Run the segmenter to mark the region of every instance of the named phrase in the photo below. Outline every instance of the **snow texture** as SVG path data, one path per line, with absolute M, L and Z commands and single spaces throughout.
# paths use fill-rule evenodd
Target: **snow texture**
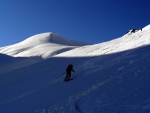
M 127 34 L 117 39 L 111 41 L 98 44 L 79 47 L 65 52 L 64 51 L 45 60 L 40 57 L 12 57 L 4 54 L 4 49 L 12 46 L 5 47 L 1 49 L 0 59 L 2 63 L 0 65 L 0 113 L 150 113 L 150 83 L 150 77 L 149 75 L 150 71 L 149 66 L 150 68 L 150 28 L 146 26 L 142 31 L 140 30 L 134 33 Z M 74 80 L 68 82 L 64 82 L 63 80 L 65 76 L 64 72 L 68 64 L 72 63 L 74 66 L 75 73 L 71 73 Z M 32 44 L 38 45 L 36 41 Z M 25 43 L 26 47 L 29 44 Z M 61 45 L 66 44 L 58 43 Z M 18 47 L 18 51 L 21 49 Z M 56 79 L 59 75 L 60 77 Z M 43 43 L 45 44 L 45 40 Z
M 50 32 L 48 33 L 44 33 L 32 36 L 21 42 L 10 46 L 5 46 L 7 47 L 0 48 L 0 53 L 1 53 L 16 57 L 26 57 L 41 56 L 43 58 L 48 58 L 60 53 L 73 49 L 79 46 L 83 46 L 88 44 L 87 43 L 79 42 L 66 39 L 62 37 L 55 33 Z

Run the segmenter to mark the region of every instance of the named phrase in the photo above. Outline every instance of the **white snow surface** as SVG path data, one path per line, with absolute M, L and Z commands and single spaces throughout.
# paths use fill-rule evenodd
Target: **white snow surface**
M 98 44 L 85 46 L 68 51 L 67 51 L 63 53 L 58 54 L 60 55 L 56 55 L 56 57 L 60 56 L 61 57 L 65 57 L 65 56 L 69 57 L 73 57 L 88 56 L 97 56 L 102 55 L 115 53 L 128 50 L 143 46 L 148 45 L 150 44 L 150 35 L 149 37 L 150 29 L 150 25 L 149 25 L 145 27 L 144 26 L 143 31 L 140 30 L 134 33 L 130 33 L 126 34 L 123 36 L 119 38 L 106 42 L 105 42 Z
M 150 68 L 150 29 L 145 28 L 147 30 L 138 31 L 135 33 L 127 34 L 117 39 L 108 42 L 92 45 L 80 47 L 60 54 L 49 58 L 44 60 L 39 57 L 14 57 L 3 54 L 0 54 L 0 113 L 150 113 L 150 77 L 149 75 L 150 71 L 149 66 Z M 72 63 L 74 66 L 75 73 L 72 73 L 73 80 L 66 82 L 63 81 L 65 77 L 64 73 L 68 64 Z M 102 51 L 100 47 L 104 49 Z
M 1 53 L 16 57 L 26 57 L 41 56 L 43 58 L 48 58 L 55 55 L 68 50 L 73 49 L 77 47 L 87 45 L 87 43 L 79 42 L 66 39 L 59 35 L 55 33 L 50 32 L 46 33 L 38 34 L 28 38 L 25 40 L 19 43 L 12 45 L 0 48 L 0 53 Z
M 150 25 L 148 25 L 142 29 L 143 31 L 148 30 L 150 29 Z

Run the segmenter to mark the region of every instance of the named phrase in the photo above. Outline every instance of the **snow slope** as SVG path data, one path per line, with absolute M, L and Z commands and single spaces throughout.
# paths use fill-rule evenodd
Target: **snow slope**
M 106 42 L 98 44 L 85 46 L 78 48 L 62 53 L 61 52 L 58 56 L 57 54 L 56 57 L 60 56 L 61 57 L 65 57 L 65 56 L 69 57 L 73 57 L 88 56 L 96 56 L 108 54 L 115 53 L 123 51 L 128 50 L 139 47 L 143 46 L 148 45 L 150 44 L 150 25 L 149 25 L 145 27 L 144 27 L 142 31 L 140 30 L 134 33 L 130 33 L 126 34 L 123 36 L 114 40 L 113 40 Z
M 21 42 L 16 44 L 0 48 L 0 53 L 1 53 L 9 55 L 16 57 L 25 57 L 38 56 L 42 56 L 44 58 L 48 58 L 55 55 L 65 51 L 73 49 L 79 46 L 83 46 L 88 44 L 87 43 L 79 42 L 66 39 L 62 37 L 55 33 L 50 32 L 48 33 L 44 33 L 32 36 Z
M 1 54 L 0 55 L 0 63 L 1 61 L 0 66 L 0 74 L 2 74 L 10 72 L 21 68 L 24 67 L 37 63 L 43 60 L 41 59 L 43 58 L 37 57 L 30 57 L 26 58 L 24 57 L 18 58 L 20 57 L 16 58 L 9 56 Z
M 98 54 L 89 54 L 83 55 L 82 46 L 79 54 L 78 52 L 78 57 L 69 57 L 65 56 L 66 53 L 62 54 L 66 57 L 52 57 L 46 60 L 16 69 L 0 74 L 0 113 L 150 113 L 150 83 L 149 85 L 150 79 L 149 75 L 150 71 L 149 69 L 150 65 L 150 44 L 148 43 L 149 39 L 150 35 L 150 29 L 148 29 L 134 34 L 130 34 L 127 38 L 131 38 L 128 44 L 126 42 L 126 47 L 131 49 L 127 50 L 116 51 L 113 53 L 98 55 L 101 51 L 98 52 Z M 72 63 L 76 72 L 73 76 L 74 80 L 67 82 L 62 81 L 66 75 L 62 75 L 60 78 L 56 79 L 60 75 L 65 72 L 66 66 L 70 63 Z M 131 48 L 130 41 L 133 42 L 133 35 L 136 35 L 134 39 L 140 41 L 142 40 L 147 43 L 141 44 L 136 42 L 139 46 L 138 45 Z M 13 58 L 5 55 L 2 55 L 3 60 L 7 59 L 14 60 Z M 90 49 L 94 51 L 93 46 L 84 46 L 87 47 L 86 52 Z M 124 41 L 122 38 L 122 37 L 119 41 Z M 111 42 L 115 44 L 115 40 Z M 67 55 L 73 56 L 71 53 Z M 20 60 L 17 56 L 16 60 Z M 0 72 L 4 70 L 0 68 Z M 3 62 L 9 66 L 9 62 L 8 65 L 6 62 Z M 137 33 L 140 35 L 138 37 Z M 99 44 L 96 45 L 99 47 Z M 147 37 L 143 37 L 146 35 Z M 24 58 L 20 59 L 23 60 Z

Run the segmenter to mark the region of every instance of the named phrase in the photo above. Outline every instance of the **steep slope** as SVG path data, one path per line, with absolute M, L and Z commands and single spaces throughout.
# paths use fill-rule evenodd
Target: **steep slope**
M 44 58 L 48 58 L 55 55 L 65 51 L 73 49 L 77 47 L 87 45 L 87 43 L 85 43 L 69 40 L 62 37 L 55 33 L 49 32 L 51 33 L 44 33 L 40 34 L 30 37 L 27 39 L 19 43 L 12 45 L 1 48 L 0 49 L 0 53 L 6 54 L 9 55 L 16 57 L 25 57 L 38 56 L 42 56 Z
M 76 49 L 65 52 L 55 56 L 58 57 L 72 57 L 79 56 L 77 57 L 84 56 L 96 56 L 108 54 L 115 53 L 123 51 L 128 50 L 139 47 L 144 46 L 150 44 L 150 25 L 147 26 L 142 29 L 142 31 L 140 30 L 134 33 L 132 33 L 130 32 L 121 37 L 117 39 L 112 40 L 107 42 L 102 43 L 93 45 L 85 46 L 78 48 L 76 48 Z
M 15 112 L 16 113 L 80 113 L 109 113 L 113 112 L 130 113 L 148 113 L 150 110 L 150 101 L 149 90 L 150 86 L 149 81 L 149 77 L 150 69 L 149 71 L 150 62 L 149 58 L 150 54 L 150 46 L 147 46 L 135 49 L 118 53 L 94 57 L 65 58 L 51 58 L 42 62 L 10 72 L 0 75 L 0 112 L 5 113 Z M 60 75 L 64 72 L 67 65 L 70 62 L 74 64 L 74 68 L 76 71 L 73 81 L 65 82 L 63 80 L 65 76 L 64 74 L 58 79 L 55 78 Z
M 150 61 L 149 57 L 150 57 L 149 30 L 147 26 L 146 30 L 139 31 L 133 34 L 127 34 L 127 39 L 130 38 L 126 44 L 126 48 L 121 46 L 121 44 L 125 44 L 125 37 L 108 42 L 104 43 L 106 47 L 106 43 L 112 45 L 114 42 L 114 46 L 117 41 L 119 41 L 121 47 L 117 50 L 111 53 L 105 54 L 100 55 L 101 51 L 100 49 L 96 49 L 96 45 L 92 46 L 84 46 L 85 53 L 82 49 L 82 46 L 79 50 L 78 57 L 68 57 L 64 55 L 66 57 L 53 57 L 35 64 L 24 67 L 3 73 L 4 70 L 0 68 L 0 88 L 0 112 L 5 113 L 12 113 L 10 112 L 19 113 L 150 113 L 150 98 L 149 94 L 150 84 L 149 85 L 150 78 L 149 73 Z M 66 66 L 70 63 L 72 63 L 76 72 L 73 76 L 74 80 L 67 82 L 62 81 L 66 75 L 62 75 L 65 72 Z M 94 50 L 94 46 L 98 54 L 93 54 L 86 52 L 89 51 Z M 75 52 L 67 55 L 74 56 Z M 20 66 L 24 64 L 17 64 L 13 66 Z M 3 56 L 4 59 L 10 59 L 6 56 Z M 56 78 L 61 75 L 63 76 L 57 79 Z M 17 63 L 19 58 L 18 57 L 16 61 Z M 13 68 L 10 65 L 9 69 Z M 140 36 L 136 35 L 139 33 Z

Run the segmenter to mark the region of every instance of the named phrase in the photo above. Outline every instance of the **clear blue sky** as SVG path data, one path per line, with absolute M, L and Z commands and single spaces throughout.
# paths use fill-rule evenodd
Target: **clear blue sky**
M 130 29 L 134 28 L 139 29 L 149 24 L 150 24 L 150 0 L 0 0 L 0 47 L 20 42 L 29 37 L 36 34 L 47 32 L 54 32 L 59 34 L 64 37 L 72 40 L 88 42 L 93 43 L 98 43 L 110 40 L 119 37 L 123 35 Z

